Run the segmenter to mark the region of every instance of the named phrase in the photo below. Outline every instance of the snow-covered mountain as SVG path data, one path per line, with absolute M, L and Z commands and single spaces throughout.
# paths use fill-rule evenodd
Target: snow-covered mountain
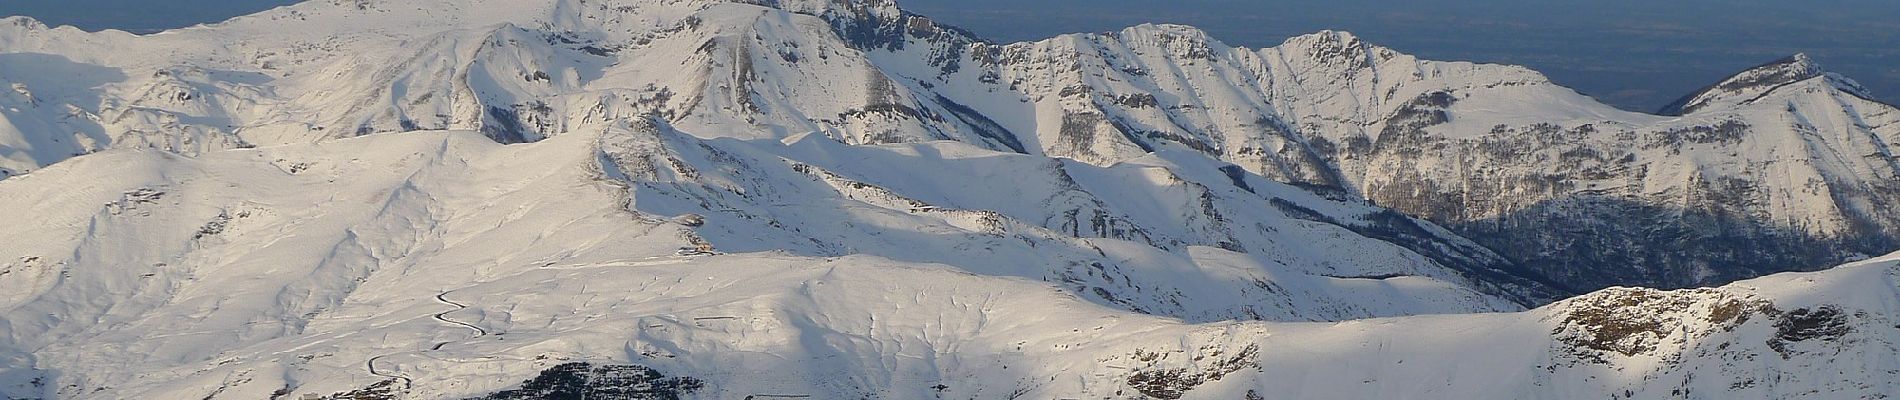
M 154 150 L 107 150 L 0 183 L 0 207 L 34 210 L 0 229 L 8 244 L 0 270 L 0 394 L 26 398 L 466 398 L 521 399 L 635 393 L 657 398 L 933 398 L 1196 398 L 1225 397 L 1632 398 L 1696 395 L 1757 398 L 1858 398 L 1892 392 L 1899 367 L 1900 259 L 1885 258 L 1819 273 L 1774 276 L 1721 288 L 1672 292 L 1615 288 L 1520 313 L 1450 314 L 1515 308 L 1430 258 L 1353 231 L 1391 216 L 1367 205 L 1329 200 L 1251 175 L 1236 185 L 1221 170 L 1156 156 L 1106 168 L 1057 159 L 984 150 L 956 142 L 847 146 L 817 135 L 775 140 L 699 139 L 653 124 L 564 134 L 538 143 L 503 146 L 473 132 L 419 132 L 181 156 Z M 1121 236 L 1105 238 L 1046 226 L 1069 223 L 1061 204 L 1084 204 L 1112 217 Z M 1233 213 L 1224 218 L 1151 213 L 1185 208 L 1180 202 Z M 697 243 L 712 243 L 727 255 L 676 255 Z M 1236 232 L 1229 243 L 1194 244 L 1222 232 Z M 1260 224 L 1248 229 L 1218 229 L 1237 220 Z M 1364 316 L 1439 315 L 1365 320 Z
M 1205 154 L 1273 180 L 1323 188 L 1438 222 L 1503 254 L 1524 276 L 1575 293 L 1617 284 L 1675 287 L 1720 283 L 1776 271 L 1810 269 L 1896 250 L 1892 161 L 1887 148 L 1895 133 L 1896 108 L 1873 101 L 1850 79 L 1825 72 L 1803 55 L 1762 66 L 1687 97 L 1664 116 L 1617 111 L 1521 67 L 1420 60 L 1337 31 L 1302 36 L 1270 49 L 1233 48 L 1183 25 L 1144 25 L 1113 33 L 1069 35 L 1031 43 L 991 44 L 880 0 L 722 1 L 715 0 L 405 1 L 311 1 L 217 24 L 141 36 L 50 27 L 17 16 L 0 25 L 0 78 L 10 86 L 0 135 L 0 176 L 25 173 L 78 154 L 119 147 L 165 148 L 182 154 L 414 130 L 474 130 L 505 143 L 528 142 L 630 118 L 658 117 L 699 137 L 777 139 L 814 131 L 851 145 L 957 140 L 984 149 L 1059 157 L 1105 167 L 1168 149 Z
M 0 396 L 35 398 L 541 398 L 571 391 L 708 398 L 1423 397 L 1427 398 L 1780 397 L 1861 397 L 1895 392 L 1895 259 L 1679 293 L 1619 288 L 1558 300 L 1610 285 L 1691 287 L 1864 258 L 1895 249 L 1895 165 L 1887 147 L 1900 113 L 1801 55 L 1739 74 L 1655 116 L 1612 109 L 1520 67 L 1419 60 L 1336 31 L 1302 36 L 1270 49 L 1231 48 L 1188 26 L 1155 25 L 1000 46 L 877 0 L 332 0 L 306 2 L 216 24 L 141 36 L 50 27 L 20 16 L 0 20 L 0 208 L 15 211 L 0 233 Z M 679 255 L 700 246 L 723 254 Z

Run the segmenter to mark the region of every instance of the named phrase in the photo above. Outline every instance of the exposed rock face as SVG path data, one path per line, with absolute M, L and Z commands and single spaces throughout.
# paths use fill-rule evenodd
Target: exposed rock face
M 537 376 L 523 382 L 520 388 L 501 391 L 468 400 L 522 400 L 587 399 L 665 400 L 675 400 L 686 398 L 704 387 L 703 381 L 689 377 L 668 377 L 647 367 L 636 365 L 595 365 L 583 362 L 573 362 L 553 366 L 543 371 Z
M 1860 294 L 1842 293 L 1807 299 L 1776 298 L 1787 292 L 1768 281 L 1838 284 L 1854 279 L 1869 279 L 1869 288 L 1890 285 L 1897 270 L 1877 262 L 1816 275 L 1772 277 L 1719 288 L 1670 291 L 1615 288 L 1559 302 L 1547 308 L 1546 322 L 1554 323 L 1549 371 L 1555 371 L 1558 380 L 1567 371 L 1601 371 L 1625 378 L 1604 383 L 1612 398 L 1743 396 L 1763 398 L 1854 397 L 1885 384 L 1867 384 L 1856 378 L 1841 379 L 1812 372 L 1818 369 L 1832 369 L 1823 358 L 1862 359 L 1859 355 L 1845 355 L 1857 347 L 1893 348 L 1894 342 L 1884 336 L 1900 330 L 1882 310 L 1890 307 L 1856 308 L 1841 299 L 1862 298 Z M 1870 272 L 1886 267 L 1888 276 L 1875 275 L 1822 277 L 1852 269 Z M 1765 363 L 1784 364 L 1802 372 L 1769 372 L 1752 368 Z M 1872 367 L 1876 375 L 1900 374 L 1900 368 Z M 1808 388 L 1784 393 L 1789 386 Z
M 1229 354 L 1224 353 L 1224 349 L 1209 347 L 1197 349 L 1193 362 L 1186 366 L 1174 368 L 1153 368 L 1174 354 L 1145 351 L 1139 348 L 1130 359 L 1147 365 L 1127 377 L 1128 386 L 1148 397 L 1160 399 L 1180 399 L 1188 392 L 1202 385 L 1219 380 L 1228 375 L 1245 369 L 1260 370 L 1256 360 L 1259 356 L 1258 345 L 1248 345 Z
M 1629 289 L 1615 288 L 1564 301 L 1564 313 L 1553 335 L 1564 352 L 1563 357 L 1598 364 L 1611 364 L 1613 357 L 1662 356 L 1682 357 L 1678 354 L 1684 344 L 1701 342 L 1714 334 L 1733 331 L 1751 319 L 1772 318 L 1783 314 L 1771 302 L 1708 289 L 1702 289 L 1667 292 L 1648 289 Z

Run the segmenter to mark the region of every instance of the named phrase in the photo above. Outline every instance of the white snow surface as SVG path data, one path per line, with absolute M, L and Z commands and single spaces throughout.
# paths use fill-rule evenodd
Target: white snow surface
M 1303 36 L 1271 49 L 1232 49 L 1187 26 L 1155 25 L 1009 45 L 985 44 L 880 1 L 544 0 L 330 0 L 307 2 L 215 24 L 145 35 L 48 27 L 21 16 L 0 22 L 0 211 L 0 265 L 0 396 L 31 398 L 269 398 L 337 394 L 391 381 L 401 398 L 466 398 L 504 390 L 564 361 L 637 365 L 706 383 L 689 397 L 806 396 L 813 398 L 1247 398 L 1869 398 L 1900 392 L 1897 257 L 1686 292 L 1613 289 L 1527 311 L 1535 284 L 1497 280 L 1500 257 L 1437 226 L 1352 198 L 1416 176 L 1463 177 L 1478 160 L 1530 177 L 1547 172 L 1536 159 L 1473 160 L 1501 130 L 1551 124 L 1596 149 L 1627 150 L 1647 174 L 1596 192 L 1685 203 L 1698 183 L 1739 176 L 1768 186 L 1754 206 L 1779 223 L 1819 235 L 1847 230 L 1888 203 L 1883 196 L 1838 196 L 1835 187 L 1861 188 L 1893 181 L 1881 160 L 1900 113 L 1858 94 L 1845 78 L 1825 74 L 1673 118 L 1614 110 L 1519 67 L 1418 60 L 1335 31 Z M 1441 99 L 1445 120 L 1420 129 L 1453 144 L 1404 161 L 1325 154 L 1320 144 L 1377 143 L 1398 114 Z M 1742 140 L 1656 141 L 1731 119 L 1766 128 Z M 1557 192 L 1471 201 L 1470 218 L 1504 215 Z M 681 256 L 678 249 L 705 244 L 718 254 Z M 1339 186 L 1345 195 L 1278 182 Z
M 1502 217 L 1556 200 L 1590 195 L 1712 212 L 1698 201 L 1730 186 L 1750 188 L 1746 199 L 1723 205 L 1793 234 L 1850 240 L 1857 235 L 1900 235 L 1900 220 L 1869 209 L 1900 201 L 1889 147 L 1900 140 L 1900 110 L 1868 99 L 1860 87 L 1799 57 L 1746 72 L 1693 97 L 1693 115 L 1669 117 L 1616 110 L 1517 66 L 1426 61 L 1331 31 L 1302 36 L 1265 50 L 1230 47 L 1189 26 L 1142 25 L 1111 33 L 1066 35 L 1042 41 L 996 45 L 903 11 L 888 0 L 721 1 L 717 0 L 332 0 L 306 2 L 214 24 L 139 36 L 113 31 L 90 33 L 12 16 L 0 26 L 0 161 L 0 178 L 24 174 L 67 158 L 108 148 L 157 147 L 182 154 L 416 130 L 476 130 L 503 142 L 532 141 L 624 119 L 658 116 L 696 136 L 775 140 L 816 131 L 850 145 L 954 140 L 989 149 L 1056 156 L 1106 167 L 1165 148 L 1202 153 L 1275 180 L 1336 186 L 1432 220 L 1467 222 Z M 1411 204 L 1432 195 L 1457 202 L 1454 213 Z
M 268 398 L 274 392 L 334 394 L 401 377 L 407 398 L 461 398 L 506 389 L 558 362 L 630 363 L 707 382 L 693 397 L 736 398 L 759 394 L 894 398 L 952 397 L 1023 398 L 1171 396 L 1236 397 L 1246 393 L 1295 398 L 1553 398 L 1654 397 L 1679 391 L 1754 398 L 1854 398 L 1895 391 L 1899 258 L 1884 258 L 1819 273 L 1781 275 L 1710 290 L 1671 292 L 1617 289 L 1518 313 L 1425 316 L 1336 322 L 1221 322 L 1237 308 L 1279 321 L 1508 309 L 1509 303 L 1476 294 L 1422 266 L 1388 280 L 1327 278 L 1339 269 L 1392 267 L 1341 261 L 1394 253 L 1336 228 L 1296 220 L 1274 227 L 1326 261 L 1312 266 L 1189 244 L 1173 249 L 1122 240 L 1067 236 L 1022 220 L 1041 211 L 1022 195 L 1051 185 L 975 180 L 986 188 L 935 187 L 924 169 L 1036 171 L 1010 165 L 1065 162 L 977 149 L 952 142 L 853 147 L 812 136 L 788 142 L 696 139 L 655 126 L 635 126 L 504 147 L 472 132 L 421 132 L 183 156 L 151 150 L 113 150 L 0 183 L 0 207 L 36 210 L 0 230 L 9 245 L 0 272 L 0 336 L 7 396 L 66 398 Z M 1163 158 L 1118 168 L 1067 166 L 1077 185 L 1122 174 L 1116 200 L 1161 201 L 1180 185 L 1141 184 L 1139 179 L 1177 179 Z M 1793 309 L 1839 308 L 1846 334 L 1769 347 Z M 878 172 L 908 177 L 885 188 L 835 175 L 851 162 L 879 166 L 858 179 L 877 183 Z M 701 239 L 727 253 L 682 257 L 673 250 Z M 687 227 L 660 210 L 705 211 L 703 227 Z M 1118 300 L 1093 295 L 1083 285 L 1105 285 Z M 1074 267 L 1091 256 L 1128 263 Z M 1597 347 L 1576 345 L 1629 327 Z M 1721 317 L 1727 301 L 1746 317 Z
M 11 376 L 29 376 L 28 371 L 56 371 L 58 397 L 175 395 L 210 387 L 171 387 L 184 371 L 242 348 L 341 335 L 333 342 L 347 351 L 373 351 L 345 337 L 391 327 L 376 349 L 425 346 L 469 330 L 426 318 L 442 306 L 433 296 L 458 299 L 491 290 L 512 304 L 502 307 L 474 306 L 478 328 L 518 336 L 517 322 L 546 327 L 547 340 L 574 340 L 544 319 L 575 312 L 647 313 L 620 309 L 653 302 L 764 303 L 739 308 L 780 314 L 771 294 L 828 274 L 942 282 L 972 290 L 1017 287 L 1093 309 L 1162 314 L 1204 323 L 1226 319 L 1337 320 L 1414 314 L 1516 310 L 1520 305 L 1472 289 L 1477 282 L 1387 241 L 1357 235 L 1341 226 L 1285 216 L 1267 205 L 1268 197 L 1236 188 L 1211 169 L 1184 168 L 1159 157 L 1108 169 L 1044 157 L 981 150 L 954 142 L 849 147 L 815 135 L 782 142 L 698 139 L 660 125 L 620 126 L 506 147 L 473 132 L 420 132 L 182 156 L 158 150 L 107 150 L 0 183 L 6 208 L 32 210 L 0 233 L 9 239 L 0 269 L 0 348 L 6 349 Z M 1378 209 L 1357 203 L 1331 201 L 1253 176 L 1255 190 L 1326 208 L 1343 221 Z M 532 300 L 593 285 L 573 296 L 633 296 L 598 303 Z M 675 249 L 706 242 L 732 255 L 677 257 Z M 331 387 L 360 379 L 349 370 L 322 372 Z M 849 301 L 881 304 L 909 289 Z M 673 221 L 702 214 L 703 225 L 694 229 Z M 520 308 L 579 308 L 537 316 Z M 290 359 L 256 358 L 289 369 Z

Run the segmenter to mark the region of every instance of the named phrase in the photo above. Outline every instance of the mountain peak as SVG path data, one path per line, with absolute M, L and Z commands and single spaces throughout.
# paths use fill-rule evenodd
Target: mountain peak
M 1746 103 L 1763 96 L 1779 88 L 1796 83 L 1824 77 L 1835 87 L 1861 97 L 1868 97 L 1864 88 L 1852 80 L 1837 74 L 1829 73 L 1804 52 L 1793 55 L 1747 69 L 1674 102 L 1658 112 L 1663 115 L 1685 115 L 1717 105 L 1734 105 Z
M 859 49 L 882 49 L 897 50 L 903 48 L 910 38 L 961 43 L 981 41 L 975 34 L 905 10 L 892 0 L 721 0 L 725 2 L 757 5 L 793 13 L 816 16 L 829 22 L 837 34 Z
M 1357 36 L 1348 31 L 1326 30 L 1316 32 L 1293 37 L 1286 40 L 1282 46 L 1310 47 L 1323 44 L 1332 47 L 1343 45 L 1356 47 L 1364 43 Z
M 45 29 L 47 26 L 42 22 L 34 18 L 27 16 L 6 16 L 0 18 L 0 25 L 10 25 L 32 30 Z
M 1794 54 L 1751 69 L 1752 70 L 1775 67 L 1780 67 L 1784 69 L 1800 71 L 1811 74 L 1818 74 L 1824 71 L 1807 53 L 1799 52 Z
M 1173 35 L 1212 39 L 1211 35 L 1197 27 L 1188 25 L 1161 23 L 1144 23 L 1124 29 L 1125 32 L 1151 32 L 1171 34 Z

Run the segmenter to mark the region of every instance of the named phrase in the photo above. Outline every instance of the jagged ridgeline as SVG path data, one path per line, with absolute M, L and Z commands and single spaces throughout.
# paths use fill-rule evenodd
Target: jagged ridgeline
M 1743 72 L 1654 115 L 1613 109 L 1520 67 L 1420 60 L 1340 32 L 1319 32 L 1261 50 L 1230 47 L 1189 26 L 1157 25 L 999 45 L 876 0 L 333 0 L 308 2 L 214 24 L 143 36 L 50 27 L 20 16 L 0 20 L 0 210 L 0 252 L 0 396 L 32 398 L 567 398 L 1445 398 L 1872 397 L 1896 392 L 1895 259 L 1885 258 L 1820 273 L 1769 277 L 1703 290 L 1596 289 L 1608 286 L 1697 287 L 1879 255 L 1895 248 L 1893 141 L 1900 113 L 1802 55 Z

